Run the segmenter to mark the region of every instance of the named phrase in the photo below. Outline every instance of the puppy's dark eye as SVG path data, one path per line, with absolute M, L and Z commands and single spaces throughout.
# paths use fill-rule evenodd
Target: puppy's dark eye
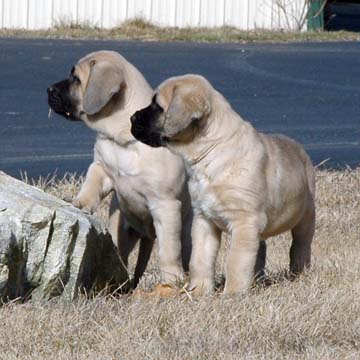
M 78 78 L 75 74 L 71 74 L 70 76 L 70 80 L 73 82 L 80 84 L 81 82 L 79 78 L 79 76 Z
M 163 108 L 156 102 L 155 102 L 151 104 L 153 105 L 152 106 L 156 111 L 163 112 Z
M 71 71 L 70 72 L 70 76 L 69 74 L 70 81 L 77 83 L 80 83 L 81 82 L 78 76 L 75 75 L 75 67 L 72 67 Z

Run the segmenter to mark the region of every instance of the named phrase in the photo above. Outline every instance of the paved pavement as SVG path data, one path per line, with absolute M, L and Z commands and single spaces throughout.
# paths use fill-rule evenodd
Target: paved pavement
M 138 67 L 154 87 L 169 76 L 187 73 L 199 73 L 207 77 L 241 115 L 261 131 L 283 133 L 293 137 L 304 144 L 315 165 L 328 158 L 327 167 L 360 166 L 360 43 L 353 42 L 343 43 L 243 44 L 207 44 L 95 41 L 33 40 L 0 39 L 0 169 L 18 177 L 21 171 L 26 171 L 30 177 L 45 176 L 56 171 L 60 177 L 67 171 L 85 172 L 91 160 L 94 135 L 83 123 L 70 123 L 55 115 L 48 120 L 46 86 L 65 77 L 76 60 L 91 51 L 103 49 L 112 49 L 120 52 Z

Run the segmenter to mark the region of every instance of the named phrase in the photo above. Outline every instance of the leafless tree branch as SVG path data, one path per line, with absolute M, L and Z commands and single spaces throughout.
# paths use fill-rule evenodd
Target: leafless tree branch
M 280 9 L 283 14 L 288 30 L 291 30 L 292 28 L 290 20 L 295 21 L 298 30 L 302 30 L 308 18 L 309 14 L 311 10 L 311 4 L 315 0 L 304 0 L 302 8 L 300 14 L 296 14 L 293 10 L 291 5 L 294 1 L 279 0 L 275 0 L 276 6 Z M 326 0 L 322 0 L 320 8 L 313 16 L 314 18 L 319 17 L 323 10 L 326 4 Z

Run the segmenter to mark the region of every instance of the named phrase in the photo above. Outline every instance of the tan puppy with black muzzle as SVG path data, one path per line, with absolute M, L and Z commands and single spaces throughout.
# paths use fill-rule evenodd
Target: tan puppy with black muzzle
M 196 293 L 211 293 L 214 289 L 214 270 L 222 231 L 232 236 L 226 266 L 225 294 L 237 293 L 249 288 L 257 271 L 264 265 L 264 259 L 259 258 L 256 265 L 257 254 L 264 240 L 272 236 L 291 230 L 293 240 L 290 252 L 290 272 L 297 275 L 310 265 L 311 247 L 315 224 L 315 207 L 314 200 L 315 192 L 314 169 L 310 160 L 301 145 L 284 136 L 266 135 L 258 132 L 235 112 L 226 100 L 205 78 L 195 75 L 186 75 L 168 79 L 155 90 L 151 105 L 135 113 L 131 119 L 133 136 L 145 143 L 154 146 L 165 146 L 173 152 L 182 156 L 185 161 L 190 178 L 189 185 L 195 215 L 192 231 L 193 248 L 190 263 L 190 288 Z
M 158 240 L 161 277 L 163 283 L 173 284 L 184 277 L 181 253 L 181 240 L 184 245 L 184 258 L 190 247 L 190 230 L 186 231 L 191 223 L 191 210 L 187 185 L 187 178 L 183 160 L 164 148 L 155 149 L 136 140 L 131 133 L 129 120 L 134 111 L 147 105 L 151 101 L 152 90 L 142 74 L 120 54 L 110 51 L 99 51 L 90 54 L 79 60 L 72 69 L 68 78 L 49 87 L 48 91 L 49 105 L 55 112 L 71 120 L 82 120 L 89 127 L 97 132 L 97 137 L 94 152 L 94 160 L 88 170 L 85 181 L 79 193 L 71 202 L 76 206 L 91 212 L 97 207 L 102 199 L 114 189 L 118 198 L 113 198 L 111 210 L 111 232 L 114 238 L 118 240 L 118 247 L 123 262 L 127 268 L 129 254 L 140 237 L 141 243 L 134 278 L 135 287 L 145 269 L 151 253 L 154 239 Z

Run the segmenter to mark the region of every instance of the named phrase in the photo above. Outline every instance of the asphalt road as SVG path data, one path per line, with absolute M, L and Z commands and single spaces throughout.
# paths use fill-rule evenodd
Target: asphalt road
M 66 171 L 82 173 L 86 170 L 92 159 L 92 151 L 95 135 L 81 123 L 70 123 L 55 115 L 49 120 L 46 89 L 48 85 L 65 77 L 76 60 L 89 52 L 102 49 L 112 49 L 120 52 L 138 67 L 154 87 L 169 76 L 187 73 L 198 73 L 207 77 L 219 91 L 223 93 L 237 111 L 258 129 L 267 132 L 284 133 L 302 142 L 316 165 L 327 158 L 326 167 L 360 166 L 360 43 L 351 42 L 345 43 L 243 44 L 207 44 L 95 41 L 33 40 L 0 39 L 0 169 L 19 178 L 21 170 L 31 177 L 45 176 L 56 172 L 61 177 Z

